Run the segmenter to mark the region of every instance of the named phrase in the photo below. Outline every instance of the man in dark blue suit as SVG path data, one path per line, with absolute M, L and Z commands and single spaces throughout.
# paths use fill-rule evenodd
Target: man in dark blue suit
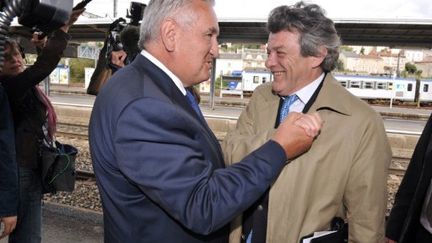
M 141 25 L 139 46 L 144 49 L 131 64 L 120 70 L 110 79 L 97 96 L 91 117 L 89 139 L 94 168 L 103 205 L 105 242 L 227 242 L 229 228 L 227 223 L 251 205 L 271 185 L 287 160 L 307 151 L 323 123 L 317 114 L 305 115 L 294 113 L 285 120 L 269 141 L 235 165 L 225 168 L 219 144 L 203 118 L 199 109 L 184 88 L 208 80 L 213 60 L 218 54 L 217 36 L 219 32 L 217 19 L 210 0 L 152 0 L 147 7 Z
M 398 190 L 396 194 L 393 206 L 387 222 L 386 235 L 388 243 L 409 243 L 413 242 L 420 243 L 428 243 L 432 242 L 432 115 L 431 115 L 418 141 L 408 167 Z

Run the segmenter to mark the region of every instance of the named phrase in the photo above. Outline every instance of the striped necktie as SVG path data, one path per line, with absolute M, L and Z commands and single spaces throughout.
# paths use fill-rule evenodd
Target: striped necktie
M 279 123 L 283 121 L 287 115 L 288 115 L 290 106 L 298 99 L 298 96 L 294 94 L 295 95 L 287 96 L 286 96 L 281 107 L 281 109 L 279 115 Z

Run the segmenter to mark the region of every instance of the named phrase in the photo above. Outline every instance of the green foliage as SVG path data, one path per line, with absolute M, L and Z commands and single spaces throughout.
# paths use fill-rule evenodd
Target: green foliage
M 94 60 L 82 58 L 71 58 L 70 61 L 70 82 L 73 83 L 84 83 L 85 75 L 84 67 L 94 67 Z
M 337 60 L 336 66 L 336 70 L 339 71 L 344 71 L 344 65 L 343 61 L 339 59 L 340 60 Z
M 341 46 L 340 49 L 340 51 L 353 52 L 353 48 L 349 46 Z
M 421 78 L 422 72 L 424 71 L 420 70 L 416 70 L 415 73 L 415 75 L 416 79 L 420 80 Z
M 406 63 L 405 65 L 405 69 L 409 74 L 413 74 L 416 73 L 417 69 L 415 65 L 411 63 Z

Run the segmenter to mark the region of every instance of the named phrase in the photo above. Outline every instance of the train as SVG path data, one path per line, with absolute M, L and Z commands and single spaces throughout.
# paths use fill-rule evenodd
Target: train
M 342 74 L 334 74 L 335 79 L 352 94 L 364 100 L 391 100 L 407 102 L 412 102 L 417 101 L 415 97 L 419 97 L 420 102 L 427 103 L 432 102 L 432 79 L 423 79 L 418 81 L 414 78 L 407 78 L 383 76 L 350 75 Z M 257 86 L 263 83 L 273 81 L 270 72 L 244 72 L 236 76 L 230 75 L 232 76 L 225 76 L 224 80 L 228 81 L 228 88 L 220 92 L 222 98 L 222 94 L 234 94 L 243 96 L 245 94 L 252 93 Z M 235 76 L 236 80 L 232 80 Z M 420 88 L 416 88 L 418 84 Z
M 334 76 L 339 83 L 354 95 L 362 99 L 372 100 L 377 99 L 390 99 L 404 101 L 415 101 L 416 93 L 417 91 L 420 102 L 432 102 L 432 79 L 425 79 L 418 81 L 413 78 L 385 77 L 381 76 L 371 76 L 349 75 L 342 75 L 336 74 Z M 418 84 L 420 88 L 416 89 Z

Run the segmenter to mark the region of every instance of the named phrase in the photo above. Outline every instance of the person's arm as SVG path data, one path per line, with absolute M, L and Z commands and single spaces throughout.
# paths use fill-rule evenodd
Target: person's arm
M 197 233 L 208 234 L 227 224 L 232 219 L 250 206 L 268 188 L 285 164 L 287 158 L 286 149 L 279 144 L 287 145 L 286 141 L 281 142 L 269 141 L 237 163 L 227 168 L 214 169 L 214 165 L 223 163 L 223 161 L 215 161 L 218 157 L 218 144 L 205 144 L 208 139 L 206 133 L 198 120 L 167 102 L 148 98 L 135 101 L 122 111 L 122 115 L 117 121 L 114 141 L 117 160 L 121 171 L 126 177 L 140 188 L 151 200 L 162 208 L 171 216 L 187 228 Z M 292 139 L 292 147 L 311 143 L 311 137 L 305 144 L 306 135 L 303 129 L 294 125 L 292 119 L 287 118 L 283 133 L 293 134 L 286 139 Z M 289 152 L 294 157 L 297 152 Z M 293 123 L 287 129 L 288 123 Z
M 377 113 L 364 120 L 360 126 L 355 128 L 362 131 L 357 133 L 359 136 L 357 142 L 351 146 L 357 147 L 354 153 L 354 159 L 345 191 L 344 196 L 344 204 L 346 208 L 349 227 L 349 242 L 372 243 L 383 242 L 384 238 L 385 216 L 387 205 L 387 186 L 388 168 L 390 164 L 392 155 L 383 124 L 382 120 Z
M 245 110 L 243 110 L 237 122 L 236 127 L 228 132 L 222 143 L 222 146 L 225 162 L 228 165 L 232 164 L 241 160 L 249 153 L 256 149 L 263 144 L 272 136 L 275 131 L 275 129 L 264 130 L 260 131 L 256 131 L 254 128 L 254 123 L 256 119 L 254 116 L 261 114 L 257 114 L 260 99 L 259 96 L 260 96 L 259 92 L 254 92 L 250 101 Z
M 57 66 L 70 38 L 69 34 L 67 32 L 72 24 L 76 21 L 78 17 L 84 10 L 76 10 L 72 12 L 70 19 L 67 24 L 52 33 L 52 35 L 44 45 L 42 40 L 34 44 L 44 46 L 37 58 L 34 64 L 27 68 L 21 73 L 15 76 L 1 77 L 3 78 L 2 82 L 7 92 L 11 99 L 18 99 L 24 95 L 29 89 L 43 81 Z
M 2 116 L 0 120 L 0 224 L 4 224 L 4 229 L 0 236 L 0 239 L 11 233 L 15 227 L 17 219 L 17 198 L 18 190 L 17 186 L 18 182 L 17 177 L 17 166 L 15 156 L 14 130 L 13 125 L 12 118 L 7 98 L 0 84 L 0 108 Z

